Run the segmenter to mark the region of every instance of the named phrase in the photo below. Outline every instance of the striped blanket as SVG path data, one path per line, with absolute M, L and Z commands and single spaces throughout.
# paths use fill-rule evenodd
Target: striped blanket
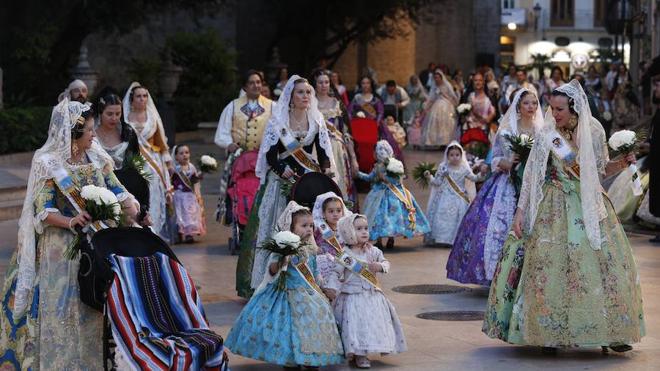
M 197 292 L 193 282 L 183 266 L 160 252 L 148 257 L 131 258 L 111 255 L 110 260 L 114 274 L 113 281 L 108 292 L 107 305 L 107 313 L 111 324 L 113 336 L 118 346 L 117 352 L 126 367 L 145 370 L 180 370 L 221 369 L 225 366 L 223 355 L 223 338 L 209 329 L 202 306 L 201 299 Z

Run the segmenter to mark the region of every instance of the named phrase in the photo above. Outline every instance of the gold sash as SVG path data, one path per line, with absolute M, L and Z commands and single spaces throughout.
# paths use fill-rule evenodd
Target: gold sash
M 323 237 L 325 241 L 329 243 L 335 251 L 334 255 L 337 262 L 345 268 L 356 274 L 379 291 L 380 289 L 376 275 L 372 272 L 368 270 L 368 264 L 348 255 L 341 245 L 336 237 L 334 233 L 329 238 Z
M 163 185 L 165 190 L 168 191 L 170 190 L 170 186 L 167 185 L 166 179 L 160 168 L 155 161 L 151 156 L 146 148 L 141 144 L 139 144 L 140 150 L 140 152 L 145 159 L 158 175 Z
M 469 204 L 470 202 L 469 198 L 465 192 L 463 192 L 447 172 L 446 174 L 445 172 L 444 176 L 447 180 L 448 183 L 455 193 L 459 196 L 466 202 Z
M 309 267 L 307 266 L 306 261 L 302 261 L 297 264 L 292 264 L 305 280 L 310 287 L 315 290 L 324 298 L 326 297 L 321 288 L 317 284 L 313 275 Z
M 401 186 L 404 192 L 402 192 L 395 186 L 388 181 L 384 181 L 385 184 L 404 205 L 408 212 L 409 228 L 414 231 L 416 227 L 416 210 L 412 201 L 412 195 L 402 183 Z

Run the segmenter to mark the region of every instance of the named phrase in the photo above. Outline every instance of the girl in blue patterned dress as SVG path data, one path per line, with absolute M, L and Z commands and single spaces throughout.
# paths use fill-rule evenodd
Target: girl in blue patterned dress
M 363 180 L 373 182 L 372 187 L 365 200 L 365 207 L 364 212 L 369 222 L 370 240 L 377 240 L 376 246 L 382 247 L 381 238 L 388 237 L 387 248 L 392 248 L 394 244 L 394 238 L 400 236 L 409 238 L 429 232 L 429 223 L 412 194 L 406 189 L 401 181 L 403 171 L 398 175 L 387 169 L 395 152 L 387 141 L 382 140 L 376 143 L 375 154 L 376 162 L 372 171 L 368 174 L 359 172 L 358 177 Z
M 308 249 L 305 257 L 298 256 L 281 258 L 279 254 L 271 253 L 268 260 L 268 269 L 262 282 L 251 299 L 242 311 L 228 335 L 225 344 L 234 354 L 288 367 L 295 367 L 301 365 L 309 368 L 344 363 L 343 348 L 329 301 L 322 293 L 315 280 L 316 271 L 315 252 Z M 313 222 L 310 210 L 291 201 L 278 220 L 277 227 L 278 231 L 290 231 L 299 236 L 303 243 L 313 243 Z M 278 281 L 280 274 L 286 274 L 285 289 L 278 288 Z M 299 263 L 301 259 L 306 259 L 306 264 Z

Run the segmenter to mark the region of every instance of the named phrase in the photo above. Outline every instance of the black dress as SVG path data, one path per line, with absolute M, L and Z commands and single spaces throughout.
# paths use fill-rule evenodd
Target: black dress
M 281 177 L 287 166 L 293 170 L 298 176 L 305 175 L 306 169 L 301 165 L 291 156 L 282 159 L 278 158 L 280 154 L 286 152 L 286 148 L 280 139 L 277 144 L 270 147 L 266 155 L 267 163 L 277 175 Z M 304 151 L 311 155 L 316 148 L 318 163 L 322 171 L 330 167 L 330 161 L 324 149 L 321 147 L 318 134 L 317 132 L 313 142 L 306 146 L 302 146 Z
M 122 168 L 114 171 L 115 174 L 124 187 L 133 195 L 140 204 L 140 212 L 137 220 L 142 220 L 145 216 L 149 209 L 149 183 L 130 162 L 130 158 L 140 153 L 137 135 L 131 126 L 122 121 L 121 138 L 121 142 L 128 142 L 123 161 Z
M 650 152 L 648 156 L 649 164 L 649 205 L 650 213 L 656 217 L 660 217 L 660 161 L 658 158 L 660 155 L 660 108 L 657 108 L 651 122 L 650 148 Z M 660 103 L 654 100 L 654 103 Z

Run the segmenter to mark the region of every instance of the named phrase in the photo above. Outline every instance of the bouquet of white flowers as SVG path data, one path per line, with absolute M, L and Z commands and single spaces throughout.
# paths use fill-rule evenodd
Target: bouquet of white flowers
M 386 167 L 386 172 L 391 176 L 397 178 L 397 177 L 401 177 L 405 174 L 405 170 L 402 162 L 393 157 L 392 157 L 387 160 Z
M 215 158 L 210 155 L 203 155 L 200 159 L 199 164 L 200 170 L 205 173 L 209 173 L 214 171 L 218 169 L 218 164 Z
M 366 116 L 364 112 L 360 111 L 358 113 L 357 111 L 356 117 L 361 118 L 366 118 Z
M 298 256 L 305 259 L 304 247 L 299 236 L 289 231 L 282 231 L 275 234 L 273 238 L 265 241 L 261 247 L 266 250 L 280 255 L 283 260 L 284 258 L 284 265 L 280 274 L 277 286 L 278 290 L 282 291 L 286 289 L 287 262 L 291 256 Z
M 641 141 L 643 141 L 643 136 L 638 136 L 635 132 L 628 130 L 622 130 L 612 134 L 608 142 L 609 147 L 612 149 L 612 156 L 615 157 L 621 155 L 625 156 L 636 151 Z M 639 175 L 637 172 L 637 168 L 635 164 L 630 164 L 628 168 L 631 175 L 632 173 L 631 184 L 634 196 L 642 196 L 643 191 Z
M 81 188 L 80 196 L 85 200 L 85 211 L 91 216 L 92 222 L 97 221 L 101 221 L 113 224 L 118 225 L 122 214 L 121 210 L 121 206 L 115 194 L 106 188 L 100 187 L 93 185 L 87 185 Z M 64 251 L 64 257 L 71 260 L 77 256 L 79 251 L 79 235 Z
M 463 103 L 459 105 L 458 104 L 457 111 L 460 116 L 466 116 L 469 114 L 470 114 L 472 108 L 470 103 Z

